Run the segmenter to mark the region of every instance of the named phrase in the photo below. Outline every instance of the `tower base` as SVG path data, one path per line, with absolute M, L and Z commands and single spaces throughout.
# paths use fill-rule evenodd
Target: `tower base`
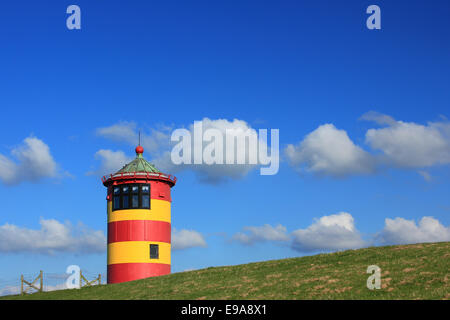
M 150 277 L 163 275 L 170 274 L 171 270 L 171 264 L 151 263 L 121 263 L 119 264 L 111 264 L 107 266 L 107 282 L 108 284 L 125 282 L 130 281 L 137 280 Z

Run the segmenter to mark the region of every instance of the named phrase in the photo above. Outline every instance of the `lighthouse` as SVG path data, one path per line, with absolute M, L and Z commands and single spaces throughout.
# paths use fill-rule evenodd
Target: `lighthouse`
M 102 177 L 103 184 L 107 189 L 107 221 L 108 225 L 107 264 L 107 283 L 116 283 L 169 274 L 171 270 L 171 188 L 176 184 L 176 177 L 161 172 L 153 165 L 144 159 L 143 155 L 144 149 L 139 145 L 136 149 L 136 158 L 114 174 Z

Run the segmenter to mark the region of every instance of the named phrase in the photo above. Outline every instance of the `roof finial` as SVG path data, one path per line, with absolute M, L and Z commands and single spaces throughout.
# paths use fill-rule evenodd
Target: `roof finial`
M 138 156 L 144 152 L 144 150 L 142 146 L 141 145 L 141 133 L 139 129 L 139 144 L 136 148 L 135 150 L 137 155 Z

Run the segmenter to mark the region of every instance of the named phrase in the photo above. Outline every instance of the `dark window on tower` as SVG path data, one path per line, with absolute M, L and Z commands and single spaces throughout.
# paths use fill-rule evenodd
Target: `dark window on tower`
M 150 199 L 148 195 L 142 195 L 142 208 L 144 208 L 149 209 L 150 207 Z
M 113 200 L 113 210 L 121 209 L 120 208 L 120 187 L 114 187 L 113 192 L 114 195 Z
M 150 184 L 126 184 L 128 185 L 114 186 L 113 191 L 113 206 L 112 210 L 135 209 L 150 209 Z
M 157 244 L 150 244 L 150 259 L 159 259 L 159 245 Z
M 129 207 L 129 196 L 126 194 L 125 193 L 122 197 L 122 208 L 124 209 L 128 209 Z
M 132 208 L 139 208 L 139 200 L 138 195 L 132 195 Z
M 113 200 L 114 202 L 113 206 L 113 210 L 117 210 L 120 209 L 120 196 L 114 196 L 114 200 Z
M 141 188 L 141 200 L 142 208 L 150 208 L 150 190 L 149 185 L 142 185 Z
M 139 186 L 137 185 L 133 185 L 131 189 L 132 189 L 132 208 L 139 208 Z

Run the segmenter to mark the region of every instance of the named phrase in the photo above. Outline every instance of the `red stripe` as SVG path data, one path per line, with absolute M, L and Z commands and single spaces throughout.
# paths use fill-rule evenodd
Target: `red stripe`
M 107 266 L 107 284 L 117 283 L 136 280 L 150 277 L 163 275 L 170 274 L 171 268 L 170 264 L 148 263 L 125 263 L 121 264 L 112 264 Z
M 124 241 L 150 241 L 171 243 L 171 224 L 163 221 L 141 220 L 126 220 L 122 221 L 117 221 L 108 223 L 108 243 Z
M 171 187 L 167 183 L 156 181 L 151 181 L 150 191 L 151 195 L 151 199 L 155 199 L 164 200 L 171 202 Z

